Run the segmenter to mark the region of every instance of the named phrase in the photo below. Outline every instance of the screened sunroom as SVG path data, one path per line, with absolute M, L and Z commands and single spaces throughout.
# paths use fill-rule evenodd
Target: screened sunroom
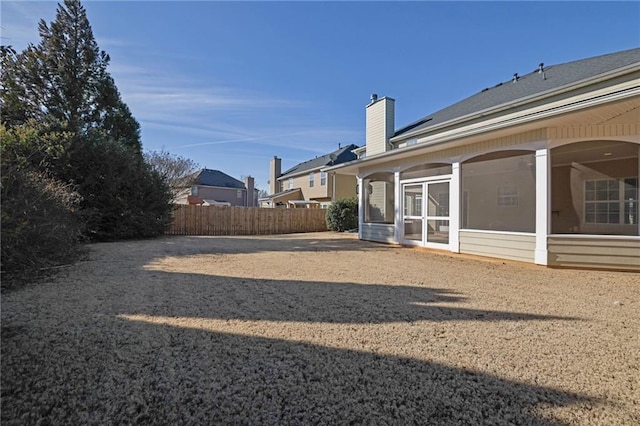
M 640 150 L 640 48 L 552 66 L 539 66 L 535 71 L 484 90 L 400 128 L 395 130 L 395 102 L 392 98 L 372 96 L 366 108 L 366 146 L 358 149 L 362 155 L 353 162 L 332 168 L 332 172 L 355 175 L 358 179 L 360 212 L 359 235 L 361 239 L 445 250 L 452 252 L 507 259 L 552 266 L 640 270 L 639 154 Z

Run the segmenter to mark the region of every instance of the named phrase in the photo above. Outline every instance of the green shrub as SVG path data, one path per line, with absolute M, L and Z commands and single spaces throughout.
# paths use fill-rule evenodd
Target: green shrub
M 90 140 L 83 140 L 72 149 L 69 155 L 69 167 L 63 174 L 63 180 L 73 183 L 82 198 L 80 205 L 81 215 L 86 225 L 86 235 L 90 240 L 101 241 L 154 237 L 162 235 L 170 223 L 172 207 L 171 202 L 172 194 L 165 180 L 131 148 L 110 140 L 103 140 L 97 136 Z
M 2 287 L 6 288 L 35 277 L 52 266 L 68 263 L 76 259 L 79 252 L 79 242 L 82 226 L 76 211 L 80 198 L 70 185 L 65 184 L 49 176 L 45 171 L 38 170 L 21 154 L 27 144 L 34 142 L 31 137 L 25 138 L 26 133 L 8 131 L 0 128 L 1 146 L 1 224 L 2 232 L 1 247 Z
M 354 198 L 350 198 L 348 199 L 344 199 L 338 200 L 332 203 L 328 210 L 326 219 L 329 230 L 340 232 L 353 229 L 357 229 L 358 225 L 358 201 Z

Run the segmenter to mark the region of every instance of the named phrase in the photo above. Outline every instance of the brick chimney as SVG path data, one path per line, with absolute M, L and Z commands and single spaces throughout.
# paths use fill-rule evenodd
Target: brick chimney
M 369 156 L 385 152 L 390 149 L 389 140 L 394 135 L 395 117 L 395 100 L 388 97 L 378 98 L 376 94 L 371 94 L 371 101 L 366 108 L 366 155 Z
M 274 155 L 270 162 L 269 185 L 269 194 L 271 195 L 281 191 L 278 184 L 277 178 L 281 176 L 281 159 Z

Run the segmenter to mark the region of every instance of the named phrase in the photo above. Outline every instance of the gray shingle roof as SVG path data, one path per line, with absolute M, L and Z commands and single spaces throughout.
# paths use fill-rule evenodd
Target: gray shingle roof
M 351 151 L 357 148 L 357 145 L 352 144 L 341 148 L 331 153 L 298 164 L 284 172 L 280 177 L 284 177 L 288 175 L 292 175 L 320 168 L 326 166 L 330 166 L 339 164 L 357 159 L 357 156 Z
M 244 183 L 218 170 L 204 169 L 198 174 L 195 180 L 196 185 L 212 186 L 221 187 L 231 188 L 244 189 L 245 187 Z
M 545 66 L 542 73 L 537 69 L 518 78 L 516 82 L 512 80 L 498 84 L 494 87 L 485 89 L 474 95 L 414 122 L 396 131 L 394 137 L 418 130 L 425 130 L 436 125 L 471 114 L 504 104 L 512 102 L 587 79 L 636 63 L 640 62 L 640 47 L 629 50 L 608 54 L 557 65 Z

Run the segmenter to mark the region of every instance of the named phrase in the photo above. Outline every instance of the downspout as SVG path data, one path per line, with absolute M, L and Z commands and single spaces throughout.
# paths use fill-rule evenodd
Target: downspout
M 336 175 L 334 171 L 332 174 L 332 202 L 336 201 Z

